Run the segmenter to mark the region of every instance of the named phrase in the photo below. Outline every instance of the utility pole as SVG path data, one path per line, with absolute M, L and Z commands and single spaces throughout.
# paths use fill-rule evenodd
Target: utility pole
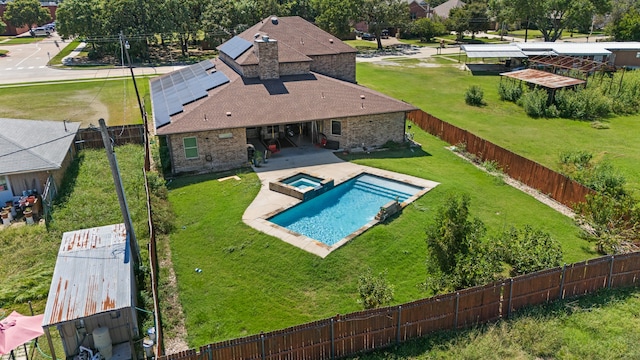
M 107 154 L 119 202 L 120 207 L 124 221 L 127 234 L 127 242 L 125 252 L 124 262 L 128 264 L 130 255 L 133 254 L 134 264 L 140 264 L 140 256 L 138 244 L 135 235 L 132 222 L 129 211 L 116 158 L 114 153 L 113 148 L 104 119 L 100 117 L 99 121 L 100 129 L 103 141 Z

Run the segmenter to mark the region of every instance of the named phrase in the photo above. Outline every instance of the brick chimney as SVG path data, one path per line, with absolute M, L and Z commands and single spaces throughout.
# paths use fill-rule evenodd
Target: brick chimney
M 278 50 L 278 45 L 277 41 L 268 37 L 268 35 L 264 35 L 254 40 L 254 50 L 255 54 L 258 59 L 259 74 L 260 80 L 275 79 L 279 79 L 279 73 Z

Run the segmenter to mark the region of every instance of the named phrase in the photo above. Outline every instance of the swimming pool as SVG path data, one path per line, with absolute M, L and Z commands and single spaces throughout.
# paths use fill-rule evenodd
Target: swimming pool
M 311 176 L 306 174 L 298 174 L 281 182 L 283 183 L 297 188 L 301 190 L 308 188 L 315 188 L 321 186 L 322 180 Z
M 382 206 L 393 200 L 402 202 L 425 189 L 420 187 L 370 174 L 364 173 L 339 185 L 321 195 L 290 208 L 268 219 L 270 221 L 289 230 L 319 241 L 327 245 L 331 246 L 373 221 Z

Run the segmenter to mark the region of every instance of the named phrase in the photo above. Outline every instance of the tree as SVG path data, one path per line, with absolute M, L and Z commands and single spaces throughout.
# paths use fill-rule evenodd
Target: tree
M 431 41 L 433 37 L 446 33 L 446 29 L 443 23 L 435 20 L 430 19 L 425 17 L 416 20 L 407 25 L 407 31 L 411 34 L 419 38 L 422 42 L 427 42 Z
M 514 18 L 527 23 L 527 30 L 529 23 L 533 23 L 541 32 L 545 41 L 555 41 L 561 37 L 563 31 L 580 22 L 584 22 L 586 12 L 586 17 L 591 18 L 593 15 L 606 13 L 610 8 L 610 4 L 608 0 L 542 0 L 538 1 L 520 0 L 513 0 L 504 4 L 510 7 Z
M 316 18 L 316 24 L 321 28 L 339 38 L 344 38 L 351 32 L 350 21 L 358 18 L 360 10 L 362 6 L 363 0 L 312 0 L 314 9 L 318 15 Z
M 459 197 L 448 195 L 443 204 L 437 211 L 435 221 L 426 230 L 426 240 L 428 251 L 427 265 L 429 272 L 426 285 L 436 291 L 451 290 L 482 284 L 493 280 L 501 268 L 496 251 L 492 249 L 490 244 L 482 240 L 487 230 L 482 222 L 477 218 L 469 219 L 470 215 L 469 208 L 470 197 L 466 194 Z
M 89 37 L 95 37 L 102 34 L 103 28 L 100 6 L 100 0 L 66 0 L 60 4 L 56 12 L 56 27 L 59 34 L 64 38 L 69 38 L 74 36 Z M 92 43 L 94 47 L 95 49 L 95 43 Z
M 476 33 L 488 30 L 489 26 L 487 5 L 483 2 L 473 2 L 461 7 L 452 9 L 447 22 L 448 24 L 447 28 L 452 31 L 456 31 L 458 40 L 462 40 L 464 31 L 468 31 L 472 33 L 472 38 L 475 38 Z
M 369 309 L 376 308 L 387 305 L 393 300 L 393 286 L 390 285 L 385 278 L 386 274 L 386 271 L 378 274 L 377 276 L 373 274 L 372 268 L 367 268 L 364 273 L 359 276 L 358 283 L 358 289 L 360 297 L 358 302 L 362 304 L 365 309 Z
M 4 22 L 0 20 L 0 33 L 4 33 L 6 30 L 6 23 L 4 23 Z
M 640 41 L 640 11 L 636 8 L 631 8 L 617 21 L 613 22 L 608 30 L 610 34 L 614 37 L 616 41 Z
M 48 9 L 41 6 L 40 2 L 37 0 L 13 0 L 15 1 L 8 2 L 4 14 L 4 20 L 8 22 L 17 28 L 26 26 L 30 28 L 36 25 L 42 24 L 50 21 L 51 19 L 50 13 Z
M 365 0 L 360 15 L 359 20 L 366 21 L 370 33 L 375 35 L 377 40 L 378 49 L 382 49 L 381 36 L 382 30 L 392 27 L 399 27 L 403 25 L 407 22 L 409 12 L 408 3 L 403 0 Z

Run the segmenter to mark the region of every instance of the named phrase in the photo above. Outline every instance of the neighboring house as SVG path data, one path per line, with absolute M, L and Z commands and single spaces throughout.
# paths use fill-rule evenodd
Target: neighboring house
M 218 58 L 199 63 L 151 80 L 151 95 L 156 135 L 165 136 L 170 154 L 173 173 L 227 170 L 248 165 L 248 143 L 258 150 L 274 147 L 278 149 L 293 146 L 334 144 L 336 148 L 372 147 L 381 145 L 390 140 L 400 142 L 404 140 L 405 114 L 416 107 L 355 84 L 355 49 L 299 17 L 271 17 L 264 20 L 218 47 L 220 53 Z
M 6 0 L 1 2 L 0 7 L 0 20 L 4 21 L 6 25 L 4 34 L 0 34 L 10 36 L 22 34 L 30 30 L 30 26 L 25 26 L 17 28 L 11 24 L 4 20 L 4 13 L 6 9 Z M 42 7 L 46 7 L 49 11 L 51 16 L 51 21 L 54 21 L 56 18 L 56 13 L 58 5 L 57 2 L 40 1 Z
M 423 0 L 407 0 L 409 5 L 410 19 L 413 20 L 430 16 L 431 10 L 429 4 Z
M 64 173 L 74 156 L 74 139 L 81 124 L 61 121 L 24 120 L 0 118 L 0 181 L 0 204 L 13 200 L 17 196 L 21 196 L 24 191 L 35 189 L 38 194 L 42 194 L 45 185 L 51 177 L 54 181 L 55 186 L 60 187 Z
M 432 13 L 443 19 L 449 18 L 449 14 L 452 9 L 464 6 L 466 3 L 459 0 L 450 0 L 438 6 L 437 6 L 432 9 Z

